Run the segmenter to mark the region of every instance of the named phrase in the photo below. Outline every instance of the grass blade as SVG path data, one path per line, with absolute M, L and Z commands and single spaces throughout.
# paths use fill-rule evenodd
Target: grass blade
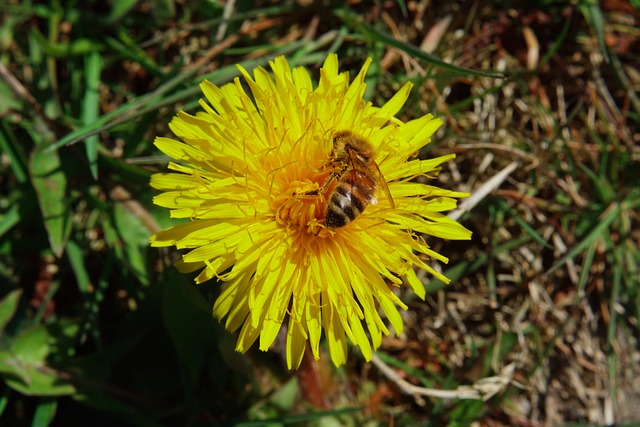
M 593 29 L 596 35 L 600 51 L 608 64 L 611 60 L 609 55 L 609 51 L 606 45 L 604 31 L 604 17 L 597 1 L 595 0 L 584 0 L 578 3 L 578 9 L 582 12 L 586 20 Z
M 96 52 L 91 52 L 85 59 L 85 66 L 86 90 L 83 102 L 82 115 L 82 123 L 89 124 L 93 122 L 98 118 L 99 112 L 99 92 L 100 76 L 102 68 L 102 57 Z M 94 179 L 98 180 L 98 135 L 94 134 L 86 138 L 85 143 L 85 148 L 91 173 Z
M 193 78 L 199 70 L 193 69 L 178 75 L 163 84 L 154 91 L 135 100 L 125 104 L 111 112 L 99 117 L 92 123 L 88 123 L 68 134 L 46 148 L 46 152 L 50 152 L 68 144 L 72 144 L 93 135 L 110 129 L 119 124 L 136 119 L 151 111 L 156 110 L 168 105 L 173 105 L 196 95 L 201 92 L 197 84 L 206 79 L 216 84 L 227 82 L 240 74 L 234 66 L 226 66 L 200 77 Z M 304 42 L 289 43 L 285 49 L 264 57 L 243 61 L 239 63 L 248 70 L 263 64 L 279 55 L 300 47 L 304 46 Z
M 579 243 L 547 271 L 548 275 L 565 264 L 569 259 L 573 258 L 594 242 L 595 240 L 604 236 L 609 226 L 618 216 L 620 214 L 621 208 L 619 204 L 613 204 L 602 214 L 598 224 L 594 226 L 593 230 Z

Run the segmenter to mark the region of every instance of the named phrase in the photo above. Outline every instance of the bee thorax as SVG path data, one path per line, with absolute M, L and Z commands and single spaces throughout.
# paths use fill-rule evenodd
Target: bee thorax
M 375 153 L 370 142 L 363 138 L 355 135 L 347 130 L 335 132 L 333 136 L 334 147 L 327 168 L 333 169 L 330 176 L 322 187 L 327 201 L 325 212 L 325 221 L 327 228 L 340 228 L 355 220 L 369 205 L 377 202 L 377 189 L 382 188 L 393 206 L 393 202 L 386 182 L 377 164 L 373 158 Z M 334 185 L 330 186 L 333 181 Z

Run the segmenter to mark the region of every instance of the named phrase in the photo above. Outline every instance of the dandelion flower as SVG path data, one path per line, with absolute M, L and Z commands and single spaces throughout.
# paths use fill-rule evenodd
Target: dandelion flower
M 152 246 L 172 246 L 187 250 L 177 267 L 184 272 L 200 271 L 196 283 L 216 279 L 224 284 L 212 312 L 231 332 L 239 330 L 236 351 L 245 352 L 258 340 L 261 351 L 269 349 L 283 325 L 287 321 L 286 357 L 289 368 L 299 367 L 307 342 L 317 361 L 322 331 L 335 366 L 346 363 L 348 340 L 359 348 L 367 361 L 389 331 L 387 321 L 399 335 L 404 327 L 398 308 L 407 309 L 392 289 L 406 283 L 422 299 L 426 291 L 414 269 L 423 269 L 444 282 L 449 280 L 425 262 L 428 258 L 447 263 L 447 258 L 430 249 L 422 236 L 429 235 L 449 239 L 470 239 L 471 232 L 442 213 L 455 207 L 457 198 L 469 196 L 415 181 L 419 177 L 435 178 L 441 164 L 456 157 L 452 154 L 422 161 L 414 156 L 443 122 L 429 114 L 405 123 L 394 117 L 407 100 L 412 84 L 406 83 L 382 108 L 364 100 L 365 75 L 370 64 L 369 58 L 351 83 L 348 73 L 338 71 L 338 57 L 331 53 L 324 62 L 316 88 L 308 72 L 302 67 L 291 68 L 283 56 L 269 63 L 272 73 L 263 68 L 254 69 L 253 75 L 238 65 L 242 78 L 220 87 L 206 81 L 200 86 L 208 102 L 200 101 L 203 111 L 194 116 L 180 111 L 169 127 L 183 142 L 158 136 L 154 145 L 178 162 L 169 164 L 172 173 L 155 174 L 150 185 L 163 192 L 153 199 L 157 205 L 171 209 L 171 217 L 191 219 L 152 236 Z M 347 133 L 369 142 L 380 173 L 387 180 L 390 197 L 377 193 L 359 215 L 342 227 L 328 226 L 325 217 L 329 195 L 338 184 L 327 185 L 327 181 L 339 181 L 327 166 L 334 155 L 334 138 L 339 133 Z

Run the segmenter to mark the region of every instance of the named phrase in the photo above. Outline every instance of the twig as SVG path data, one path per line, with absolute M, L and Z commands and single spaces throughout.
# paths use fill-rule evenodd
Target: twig
M 10 72 L 2 62 L 0 62 L 0 76 L 7 84 L 12 91 L 19 97 L 28 103 L 32 105 L 36 105 L 37 101 L 18 79 Z
M 372 358 L 372 362 L 380 371 L 385 376 L 394 383 L 405 393 L 413 396 L 418 404 L 424 403 L 421 396 L 432 397 L 446 399 L 473 399 L 486 401 L 496 394 L 503 390 L 511 381 L 515 368 L 515 363 L 504 366 L 499 375 L 485 378 L 482 379 L 470 386 L 460 386 L 453 390 L 447 390 L 433 389 L 416 386 L 403 379 L 390 367 L 374 354 Z

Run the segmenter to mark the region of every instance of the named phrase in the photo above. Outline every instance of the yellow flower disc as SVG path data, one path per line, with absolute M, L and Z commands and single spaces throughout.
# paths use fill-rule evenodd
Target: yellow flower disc
M 304 67 L 291 69 L 283 56 L 270 63 L 272 74 L 260 67 L 251 74 L 238 65 L 250 96 L 239 78 L 220 88 L 206 81 L 200 86 L 208 102 L 200 101 L 204 111 L 193 116 L 181 111 L 169 125 L 182 142 L 160 137 L 154 142 L 159 149 L 178 162 L 168 165 L 175 173 L 155 174 L 150 185 L 163 192 L 153 199 L 156 204 L 170 209 L 172 217 L 192 220 L 160 232 L 150 239 L 153 246 L 172 246 L 188 250 L 178 265 L 182 272 L 202 270 L 196 279 L 197 284 L 216 277 L 225 284 L 212 312 L 217 319 L 225 318 L 228 331 L 240 330 L 236 349 L 244 353 L 259 337 L 259 349 L 268 350 L 286 320 L 288 324 L 286 352 L 289 368 L 299 367 L 307 341 L 316 360 L 323 329 L 332 360 L 337 366 L 346 363 L 347 340 L 359 347 L 367 361 L 389 331 L 380 313 L 388 320 L 398 334 L 404 329 L 398 308 L 406 309 L 391 287 L 407 284 L 423 299 L 426 290 L 414 271 L 417 266 L 448 283 L 448 279 L 424 262 L 427 257 L 447 262 L 446 258 L 431 250 L 420 235 L 425 234 L 450 239 L 470 239 L 471 232 L 441 213 L 456 206 L 456 198 L 468 196 L 413 181 L 418 176 L 435 177 L 441 164 L 456 157 L 452 154 L 428 160 L 417 160 L 414 156 L 443 122 L 429 114 L 405 123 L 394 117 L 406 101 L 412 84 L 407 83 L 381 109 L 363 100 L 368 59 L 352 83 L 347 72 L 339 73 L 337 55 L 330 54 L 323 65 L 317 87 Z M 327 201 L 342 178 L 335 171 L 348 171 L 350 161 L 331 167 L 335 133 L 343 130 L 369 141 L 375 154 L 373 160 L 387 183 L 393 200 L 380 191 L 353 221 L 340 228 L 328 228 L 325 219 Z

